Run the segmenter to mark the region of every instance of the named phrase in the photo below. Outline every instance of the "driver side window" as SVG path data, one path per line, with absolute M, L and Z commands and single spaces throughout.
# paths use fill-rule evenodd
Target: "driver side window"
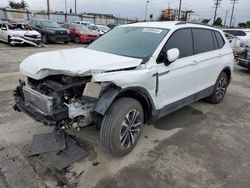
M 193 51 L 193 47 L 192 34 L 191 29 L 187 28 L 188 29 L 181 29 L 174 32 L 170 37 L 163 48 L 157 60 L 158 63 L 163 63 L 162 58 L 167 55 L 165 55 L 169 49 L 175 48 L 179 49 L 180 53 L 180 54 L 179 58 L 183 58 L 188 56 L 192 56 L 194 54 Z

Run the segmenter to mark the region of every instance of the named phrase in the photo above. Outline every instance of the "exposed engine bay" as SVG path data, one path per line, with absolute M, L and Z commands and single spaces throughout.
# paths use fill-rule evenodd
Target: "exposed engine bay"
M 19 85 L 14 92 L 14 96 L 16 101 L 14 108 L 15 110 L 22 111 L 38 121 L 42 122 L 49 125 L 53 125 L 59 128 L 65 129 L 69 127 L 81 128 L 91 124 L 92 122 L 92 110 L 99 96 L 111 83 L 99 83 L 91 82 L 91 76 L 87 77 L 73 77 L 61 75 L 53 75 L 40 80 L 36 80 L 27 76 L 27 82 L 21 81 Z

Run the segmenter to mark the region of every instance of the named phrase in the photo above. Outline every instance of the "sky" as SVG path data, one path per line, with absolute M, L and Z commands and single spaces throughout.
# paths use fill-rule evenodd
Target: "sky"
M 101 13 L 112 14 L 119 17 L 133 18 L 144 19 L 145 15 L 146 5 L 146 0 L 77 0 L 77 13 L 82 12 Z M 206 19 L 213 19 L 214 11 L 214 0 L 182 0 L 182 8 L 195 11 L 201 18 Z M 171 8 L 178 8 L 179 4 L 179 0 L 149 0 L 148 7 L 148 16 L 153 13 L 153 18 L 155 19 L 159 17 L 161 10 L 166 8 L 170 5 Z M 250 0 L 239 0 L 235 7 L 234 18 L 233 22 L 237 24 L 239 22 L 244 22 L 250 20 Z M 218 17 L 220 17 L 224 20 L 226 14 L 226 10 L 228 10 L 227 19 L 227 24 L 229 24 L 231 13 L 232 5 L 229 0 L 222 0 L 219 8 L 218 9 Z M 47 3 L 46 5 L 47 0 L 26 0 L 31 10 L 46 10 Z M 53 11 L 65 11 L 65 0 L 50 0 L 50 6 Z M 66 0 L 67 4 L 68 12 L 71 7 L 74 11 L 74 4 L 75 0 Z M 8 0 L 0 0 L 0 7 L 8 5 Z M 22 0 L 14 0 L 18 2 Z

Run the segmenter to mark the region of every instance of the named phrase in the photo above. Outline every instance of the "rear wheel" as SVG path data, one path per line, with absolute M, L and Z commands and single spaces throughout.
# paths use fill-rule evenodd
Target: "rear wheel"
M 77 44 L 81 43 L 80 42 L 80 38 L 81 37 L 77 36 L 74 38 L 74 42 Z
M 221 102 L 223 100 L 224 96 L 225 96 L 229 81 L 229 78 L 228 78 L 226 73 L 224 72 L 222 72 L 219 76 L 216 82 L 216 84 L 213 92 L 211 96 L 207 98 L 207 101 L 213 104 L 217 104 Z
M 116 157 L 120 157 L 125 155 L 132 151 L 136 144 L 141 134 L 143 123 L 143 109 L 141 105 L 137 100 L 130 98 L 121 98 L 114 102 L 114 103 L 107 112 L 104 117 L 102 123 L 100 133 L 100 138 L 103 145 L 107 151 Z
M 43 34 L 42 37 L 42 42 L 43 44 L 47 44 L 48 42 L 48 38 L 46 34 Z

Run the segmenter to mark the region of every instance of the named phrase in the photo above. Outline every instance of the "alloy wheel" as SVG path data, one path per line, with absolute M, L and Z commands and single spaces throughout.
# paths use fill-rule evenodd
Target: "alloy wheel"
M 216 95 L 220 101 L 222 98 L 223 98 L 226 92 L 227 85 L 227 81 L 225 77 L 221 77 L 221 78 L 218 83 L 216 90 Z
M 139 134 L 142 122 L 141 123 L 141 118 L 140 113 L 138 110 L 134 109 L 127 113 L 122 123 L 121 129 L 120 132 L 120 142 L 122 147 L 128 148 L 132 146 L 136 142 L 139 137 Z

